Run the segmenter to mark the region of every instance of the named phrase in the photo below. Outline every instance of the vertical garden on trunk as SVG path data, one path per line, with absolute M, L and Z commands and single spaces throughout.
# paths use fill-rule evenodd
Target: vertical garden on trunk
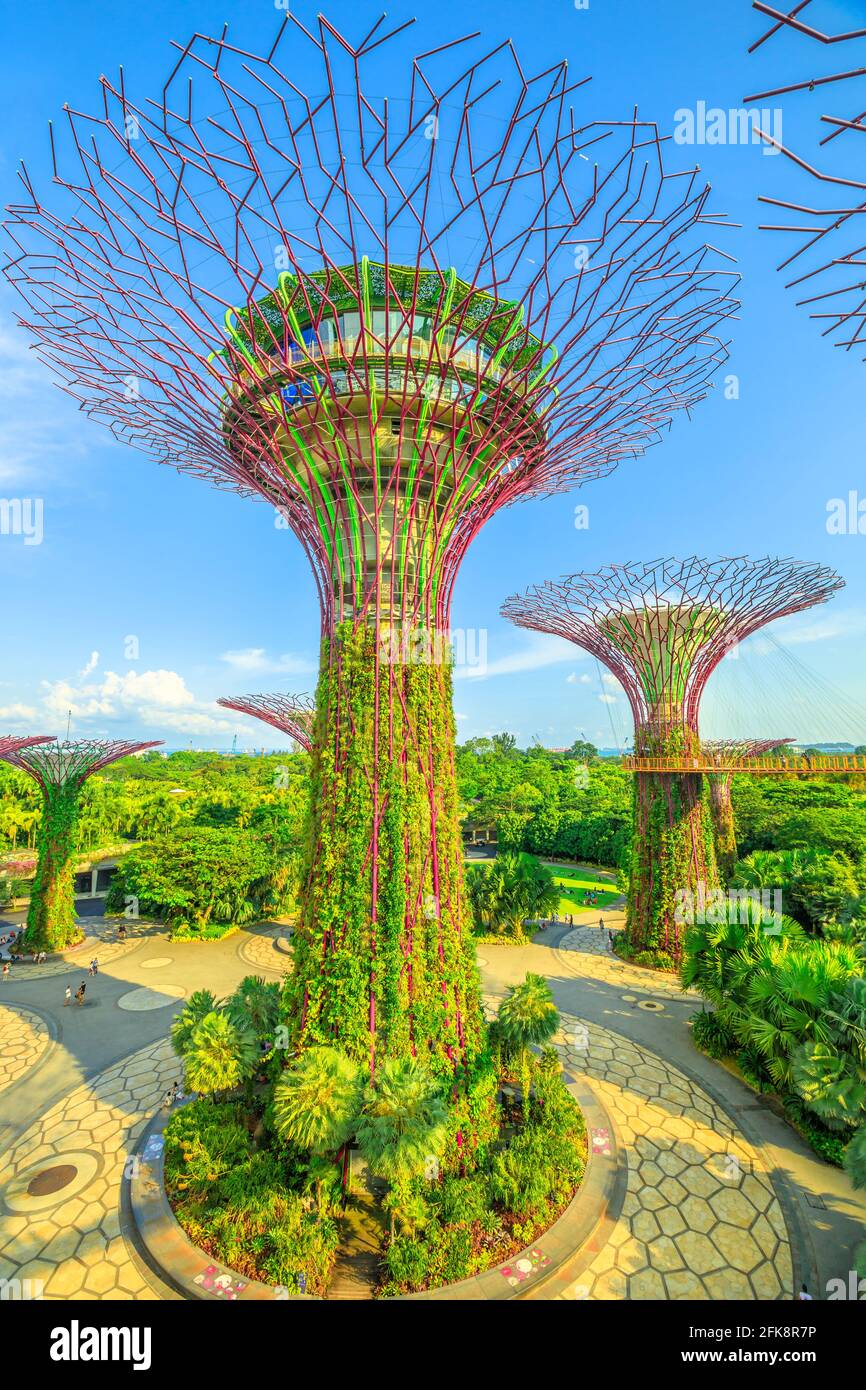
M 337 1043 L 357 1059 L 368 1061 L 371 1075 L 383 1058 L 408 1054 L 424 1059 L 439 1075 L 450 1076 L 477 1058 L 480 1045 L 479 990 L 463 890 L 462 847 L 457 818 L 450 660 L 431 639 L 428 659 L 415 659 L 362 623 L 345 621 L 323 643 L 313 746 L 312 799 L 301 916 L 295 940 L 295 969 L 292 982 L 299 1043 Z

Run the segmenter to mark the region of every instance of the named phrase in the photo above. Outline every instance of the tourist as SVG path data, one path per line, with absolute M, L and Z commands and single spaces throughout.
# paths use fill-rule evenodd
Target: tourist
M 76 1003 L 80 1006 L 84 1006 L 86 987 L 86 983 L 82 982 L 75 994 Z
M 10 974 L 10 966 L 8 961 L 4 961 L 2 968 L 2 977 L 4 981 L 7 980 Z
M 118 928 L 118 937 L 120 940 L 124 940 L 126 936 L 126 930 L 125 925 L 121 923 Z
M 602 917 L 600 917 L 599 922 L 599 928 L 602 929 L 604 928 L 604 921 Z
M 613 951 L 614 939 L 614 935 L 612 930 L 608 930 L 608 936 L 609 948 Z
M 803 1283 L 800 1291 L 797 1295 L 795 1301 L 814 1301 L 813 1296 L 808 1292 L 807 1285 Z
M 65 992 L 64 1003 L 64 1007 L 69 1005 L 72 995 L 71 986 L 67 985 Z
M 98 973 L 98 959 L 95 957 L 91 960 L 89 972 L 91 976 L 95 977 Z

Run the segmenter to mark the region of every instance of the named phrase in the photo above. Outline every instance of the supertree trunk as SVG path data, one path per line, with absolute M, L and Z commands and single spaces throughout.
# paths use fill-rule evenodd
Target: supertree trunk
M 313 741 L 313 773 L 303 909 L 296 936 L 294 972 L 291 985 L 299 1044 L 337 1042 L 372 1070 L 385 1056 L 411 1053 L 423 1058 L 440 1074 L 452 1076 L 478 1054 L 481 1023 L 479 988 L 463 891 L 462 847 L 457 816 L 450 667 L 431 632 L 427 660 L 419 650 L 415 631 L 412 653 L 394 649 L 389 636 L 377 640 L 375 627 L 347 620 L 324 642 Z
M 37 836 L 37 868 L 31 895 L 26 929 L 22 942 L 26 951 L 60 951 L 73 944 L 82 935 L 76 923 L 74 900 L 74 876 L 75 830 L 78 817 L 78 787 L 71 783 L 47 788 L 43 804 L 42 818 Z
M 664 951 L 678 964 L 682 957 L 685 924 L 679 904 L 699 899 L 719 885 L 719 880 L 708 794 L 701 773 L 636 773 L 633 797 L 634 827 L 631 871 L 627 904 L 626 937 L 633 951 Z M 700 749 L 697 736 L 681 729 L 672 729 L 635 740 L 644 756 L 675 757 Z M 687 751 L 684 744 L 693 743 Z
M 720 874 L 725 884 L 731 877 L 737 858 L 737 852 L 730 775 L 711 775 L 709 779 L 710 787 L 710 803 L 715 836 L 716 855 Z

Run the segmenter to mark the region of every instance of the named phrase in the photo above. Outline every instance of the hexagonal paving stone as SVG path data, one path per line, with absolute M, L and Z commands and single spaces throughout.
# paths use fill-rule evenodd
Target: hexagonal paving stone
M 704 1275 L 718 1268 L 724 1263 L 720 1252 L 707 1236 L 699 1232 L 688 1231 L 674 1238 L 676 1245 L 687 1268 L 697 1274 Z
M 709 1204 L 716 1215 L 719 1219 L 733 1225 L 748 1229 L 755 1221 L 758 1214 L 755 1209 L 742 1192 L 735 1189 L 719 1191 L 709 1198 Z
M 711 1238 L 728 1263 L 735 1269 L 747 1273 L 756 1268 L 763 1261 L 762 1253 L 749 1233 L 739 1228 L 720 1223 L 712 1231 Z

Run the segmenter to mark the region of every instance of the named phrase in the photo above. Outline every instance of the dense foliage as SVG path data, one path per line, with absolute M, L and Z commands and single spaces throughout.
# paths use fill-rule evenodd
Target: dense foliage
M 296 869 L 291 856 L 259 831 L 190 826 L 173 830 L 132 851 L 120 862 L 106 901 L 107 912 L 127 912 L 131 905 L 136 915 L 161 918 L 170 926 L 174 937 L 219 936 L 231 925 L 238 925 L 288 911 L 293 906 Z
M 384 658 L 372 627 L 346 622 L 324 643 L 313 741 L 311 810 L 302 876 L 304 888 L 295 938 L 292 1017 L 296 1040 L 303 1045 L 328 1045 L 337 1037 L 346 1052 L 373 1072 L 382 1059 L 420 1054 L 438 1076 L 454 1078 L 455 1068 L 470 1067 L 480 1047 L 481 1013 L 477 973 L 465 900 L 453 757 L 454 722 L 451 698 L 451 670 L 447 661 L 416 662 Z
M 560 892 L 552 870 L 534 856 L 524 853 L 505 852 L 497 855 L 493 862 L 469 866 L 467 873 L 467 891 L 476 932 L 480 935 L 488 934 L 497 937 L 506 934 L 519 941 L 525 937 L 525 922 L 536 922 L 554 913 L 559 908 Z
M 798 922 L 746 903 L 735 919 L 695 925 L 688 933 L 682 977 L 684 986 L 697 989 L 713 1007 L 714 1013 L 694 1016 L 694 1042 L 714 1057 L 734 1056 L 745 1078 L 761 1090 L 774 1090 L 782 1097 L 790 1117 L 824 1157 L 838 1160 L 850 1148 L 852 1179 L 866 1183 L 866 1175 L 856 1167 L 863 1140 L 851 1145 L 866 1124 L 866 984 L 863 954 L 856 945 L 810 936 Z

